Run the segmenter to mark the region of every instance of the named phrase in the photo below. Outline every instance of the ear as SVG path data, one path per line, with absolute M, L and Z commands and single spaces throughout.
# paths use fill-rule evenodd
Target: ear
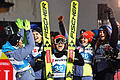
M 55 44 L 52 44 L 53 48 L 54 50 L 55 48 Z

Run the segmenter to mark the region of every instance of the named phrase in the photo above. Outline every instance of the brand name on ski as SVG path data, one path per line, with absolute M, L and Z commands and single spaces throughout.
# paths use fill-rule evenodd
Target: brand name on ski
M 71 27 L 71 37 L 73 40 L 75 36 L 73 34 L 75 33 L 75 29 L 76 17 L 75 19 L 76 13 L 76 5 L 77 5 L 74 1 L 73 3 L 72 10 L 72 14 Z
M 69 49 L 69 62 L 73 62 L 73 49 Z
M 51 63 L 50 52 L 50 50 L 46 50 L 46 55 L 47 63 Z
M 42 8 L 43 6 L 42 10 L 43 8 L 43 20 L 44 24 L 43 22 L 44 26 L 44 32 L 45 38 L 49 39 L 47 35 L 48 33 L 48 22 L 47 15 L 48 17 L 47 12 L 46 4 L 44 3 L 42 3 Z

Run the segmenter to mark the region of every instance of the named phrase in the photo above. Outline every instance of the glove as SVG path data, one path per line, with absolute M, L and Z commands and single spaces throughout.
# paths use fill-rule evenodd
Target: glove
M 58 22 L 63 21 L 64 16 L 63 18 L 63 16 L 59 16 L 58 18 Z
M 25 24 L 24 29 L 27 30 L 25 31 L 30 30 L 30 21 L 26 19 L 24 22 Z
M 19 29 L 22 29 L 24 27 L 23 24 L 23 20 L 20 20 L 20 18 L 17 18 L 17 20 L 16 24 Z
M 84 64 L 84 60 L 81 55 L 82 54 L 78 53 L 78 50 L 75 50 L 75 56 L 74 61 L 74 65 L 78 65 L 83 66 Z
M 46 52 L 44 50 L 42 53 L 41 59 L 44 60 L 45 60 L 45 58 Z
M 111 19 L 109 18 L 114 18 L 114 16 L 113 12 L 111 8 L 107 7 L 106 11 L 104 11 L 108 13 L 108 18 Z
M 73 50 L 76 52 L 74 53 L 79 53 L 79 50 L 77 49 Z

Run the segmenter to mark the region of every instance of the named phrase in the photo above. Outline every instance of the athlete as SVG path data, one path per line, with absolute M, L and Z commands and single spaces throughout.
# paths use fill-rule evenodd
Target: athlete
M 65 80 L 65 78 L 66 74 L 65 76 L 67 64 L 67 42 L 66 38 L 62 35 L 57 35 L 54 39 L 54 43 L 55 47 L 54 51 L 52 55 L 52 67 L 54 80 Z M 78 51 L 75 51 L 75 56 L 74 63 L 72 64 L 77 65 L 83 65 L 84 63 L 83 59 L 81 55 L 76 52 Z
M 86 31 L 82 33 L 80 39 L 79 38 L 80 41 L 79 46 L 76 48 L 79 50 L 79 54 L 81 54 L 83 58 L 85 63 L 83 64 L 85 65 L 81 66 L 76 65 L 76 71 L 74 75 L 76 78 L 75 80 L 93 80 L 93 74 L 92 67 L 92 63 L 94 51 L 93 47 L 91 45 L 92 39 L 94 35 L 95 34 L 91 31 Z
M 30 64 L 29 63 L 28 59 L 28 55 L 31 53 L 34 48 L 34 41 L 31 29 L 30 28 L 30 22 L 27 20 L 24 21 L 25 25 L 26 26 L 21 25 L 22 22 L 23 25 L 23 22 L 19 19 L 17 23 L 18 28 L 22 29 L 23 27 L 26 31 L 27 39 L 28 43 L 24 48 L 22 45 L 22 37 L 20 35 L 16 34 L 11 35 L 6 43 L 7 44 L 4 44 L 2 48 L 2 52 L 4 52 L 9 59 L 15 70 L 17 71 L 16 76 L 16 80 L 35 80 L 35 75 L 33 70 Z M 19 23 L 20 20 L 21 23 Z
M 42 56 L 43 54 L 42 55 L 43 51 L 43 45 L 42 32 L 42 28 L 36 24 L 31 24 L 32 28 L 34 25 L 34 28 L 32 29 L 33 37 L 34 35 L 35 46 L 32 52 L 33 53 L 28 56 L 30 56 L 29 60 L 32 67 L 35 72 L 35 80 L 43 80 L 43 74 L 42 76 L 43 72 L 43 68 L 44 64 Z

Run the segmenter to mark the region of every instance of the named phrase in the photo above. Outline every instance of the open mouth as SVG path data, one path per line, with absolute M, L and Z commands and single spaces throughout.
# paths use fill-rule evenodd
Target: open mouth
M 57 47 L 63 47 L 61 45 Z
M 39 37 L 35 37 L 35 40 L 39 39 L 37 38 Z
M 101 36 L 101 38 L 104 38 L 104 36 Z

